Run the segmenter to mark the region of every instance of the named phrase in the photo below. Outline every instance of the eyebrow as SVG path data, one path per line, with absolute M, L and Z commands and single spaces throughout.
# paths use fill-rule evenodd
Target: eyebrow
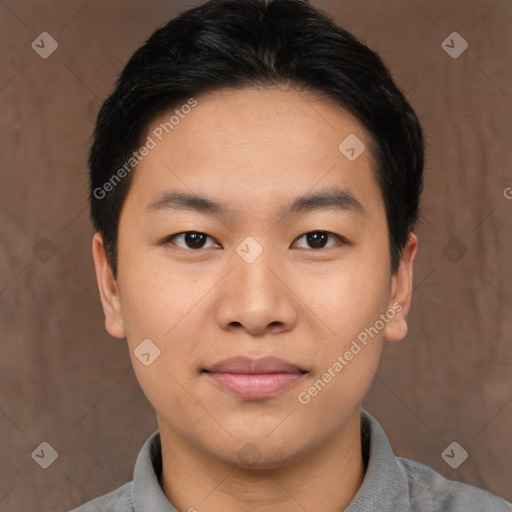
M 330 187 L 330 188 L 298 197 L 289 206 L 282 206 L 278 212 L 279 216 L 283 216 L 294 213 L 301 213 L 320 210 L 332 210 L 359 214 L 364 215 L 365 210 L 362 204 L 348 191 L 343 189 Z M 192 194 L 176 191 L 167 191 L 158 199 L 150 203 L 145 207 L 145 211 L 149 213 L 169 210 L 169 209 L 194 211 L 210 215 L 229 215 L 234 213 L 229 207 L 216 202 L 207 198 Z

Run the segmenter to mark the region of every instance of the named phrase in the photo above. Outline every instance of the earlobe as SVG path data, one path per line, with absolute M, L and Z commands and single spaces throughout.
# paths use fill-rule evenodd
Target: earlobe
M 418 245 L 418 240 L 415 234 L 411 233 L 407 244 L 403 251 L 398 270 L 392 278 L 392 292 L 388 307 L 388 312 L 395 311 L 393 318 L 387 324 L 384 330 L 384 339 L 391 341 L 400 341 L 406 336 L 408 329 L 406 318 L 411 306 L 413 278 L 413 264 Z
M 105 328 L 111 335 L 118 338 L 122 338 L 126 337 L 126 332 L 122 315 L 117 283 L 107 258 L 106 250 L 101 233 L 97 232 L 93 235 L 92 246 L 92 250 L 96 274 L 97 282 L 103 309 L 105 316 Z

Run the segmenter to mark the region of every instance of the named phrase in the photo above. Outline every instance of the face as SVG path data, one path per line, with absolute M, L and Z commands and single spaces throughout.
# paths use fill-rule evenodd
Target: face
M 397 273 L 391 276 L 387 223 L 383 200 L 374 176 L 368 136 L 360 124 L 344 110 L 330 101 L 295 91 L 249 89 L 219 92 L 197 98 L 195 107 L 182 109 L 169 134 L 161 128 L 174 112 L 167 112 L 152 123 L 143 142 L 153 146 L 138 164 L 122 210 L 119 225 L 117 282 L 113 279 L 99 234 L 94 235 L 93 250 L 108 332 L 117 337 L 126 337 L 137 379 L 156 412 L 161 435 L 179 439 L 193 450 L 233 464 L 245 465 L 247 451 L 259 454 L 252 461 L 262 467 L 275 467 L 311 453 L 331 439 L 342 436 L 355 416 L 376 372 L 384 338 L 395 342 L 406 334 L 405 317 L 409 307 L 413 258 L 417 239 L 412 235 Z

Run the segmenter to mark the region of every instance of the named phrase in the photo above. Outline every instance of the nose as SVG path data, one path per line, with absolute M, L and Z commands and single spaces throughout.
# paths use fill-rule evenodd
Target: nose
M 297 313 L 295 296 L 287 280 L 286 272 L 277 264 L 275 260 L 271 261 L 264 252 L 254 262 L 248 263 L 239 257 L 234 266 L 223 281 L 217 309 L 217 320 L 221 328 L 228 331 L 245 330 L 252 335 L 276 334 L 293 328 L 297 320 Z

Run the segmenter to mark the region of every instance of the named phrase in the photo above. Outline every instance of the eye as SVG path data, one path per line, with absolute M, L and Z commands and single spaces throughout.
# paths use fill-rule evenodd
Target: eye
M 188 232 L 178 233 L 165 238 L 163 242 L 164 244 L 168 243 L 172 243 L 177 246 L 186 249 L 199 249 L 206 248 L 209 246 L 205 246 L 206 240 L 209 239 L 213 241 L 214 239 L 205 233 L 192 231 L 186 231 Z M 174 241 L 177 240 L 181 240 L 184 242 L 185 246 L 180 245 Z M 211 244 L 209 247 L 213 247 Z M 218 242 L 216 245 L 219 246 Z
M 331 237 L 338 241 L 342 245 L 348 242 L 342 237 L 333 233 L 328 232 L 324 231 L 313 231 L 303 235 L 297 239 L 295 243 L 305 238 L 306 243 L 310 244 L 311 247 L 306 247 L 304 248 L 322 249 L 327 247 L 331 247 L 337 243 L 326 245 L 328 238 Z
M 208 235 L 202 232 L 188 231 L 168 236 L 162 242 L 164 245 L 170 243 L 184 249 L 191 249 L 195 250 L 214 247 L 221 247 L 221 245 Z M 342 245 L 348 243 L 344 238 L 339 235 L 324 231 L 312 231 L 303 235 L 296 239 L 295 245 L 304 239 L 310 247 L 301 247 L 308 249 L 322 249 L 334 246 L 338 243 Z M 335 242 L 327 245 L 329 237 Z M 208 239 L 214 244 L 206 245 Z M 181 240 L 181 244 L 177 240 Z

